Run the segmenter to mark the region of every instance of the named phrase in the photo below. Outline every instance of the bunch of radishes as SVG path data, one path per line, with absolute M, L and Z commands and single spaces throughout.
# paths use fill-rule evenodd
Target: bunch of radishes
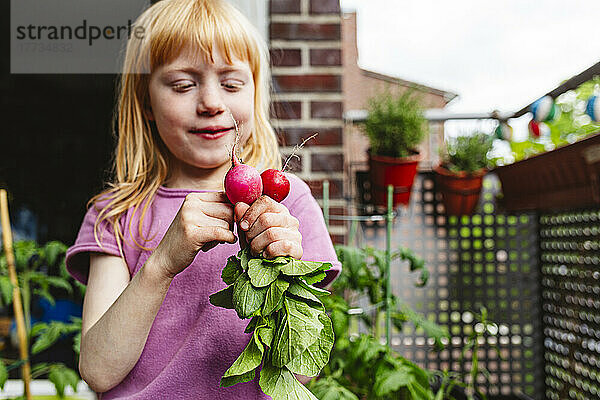
M 232 153 L 232 166 L 226 175 L 224 184 L 226 194 L 230 202 L 234 205 L 239 202 L 243 202 L 250 205 L 263 194 L 268 196 L 280 203 L 288 194 L 290 189 L 290 185 L 289 181 L 282 171 L 274 169 L 267 169 L 261 175 L 254 167 L 241 163 L 235 153 L 235 144 Z
M 306 142 L 315 137 L 316 133 L 303 141 L 300 145 L 297 145 L 292 153 L 287 159 L 281 171 L 276 169 L 267 169 L 261 175 L 254 167 L 243 164 L 235 154 L 235 148 L 240 137 L 237 123 L 232 114 L 231 116 L 235 126 L 236 134 L 235 141 L 232 150 L 232 166 L 226 175 L 224 184 L 226 194 L 231 203 L 235 205 L 238 202 L 243 202 L 250 205 L 263 194 L 266 195 L 279 202 L 285 199 L 289 193 L 290 187 L 289 181 L 283 172 L 286 168 L 288 163 L 293 157 L 298 157 L 295 152 L 302 148 Z

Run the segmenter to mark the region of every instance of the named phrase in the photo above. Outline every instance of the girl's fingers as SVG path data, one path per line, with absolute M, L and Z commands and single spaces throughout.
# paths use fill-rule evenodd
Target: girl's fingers
M 238 202 L 235 206 L 234 211 L 235 221 L 241 221 L 242 218 L 247 211 L 250 207 L 248 204 L 242 202 Z
M 218 218 L 211 217 L 205 216 L 196 222 L 196 226 L 201 229 L 205 229 L 213 227 L 217 228 L 216 227 L 231 231 L 231 225 L 228 221 Z
M 231 243 L 235 243 L 237 239 L 230 229 L 217 226 L 212 226 L 204 228 L 203 237 L 200 242 L 204 243 L 202 246 L 202 250 L 205 250 L 205 247 L 214 243 L 211 248 L 222 242 Z
M 274 212 L 289 213 L 286 207 L 267 196 L 263 195 L 256 200 L 246 211 L 241 218 L 236 213 L 236 219 L 239 223 L 242 230 L 246 231 L 252 227 L 261 214 L 268 212 Z
M 207 202 L 202 204 L 202 211 L 206 216 L 215 218 L 220 219 L 226 221 L 229 225 L 233 224 L 234 217 L 233 208 L 230 204 L 216 203 Z
M 247 232 L 247 237 L 251 240 L 266 230 L 273 227 L 277 227 L 293 229 L 298 229 L 299 225 L 298 220 L 294 217 L 286 213 L 281 213 L 265 212 L 259 216 Z
M 296 259 L 300 259 L 303 255 L 303 251 L 301 246 L 298 242 L 294 241 L 286 240 L 282 240 L 273 242 L 266 246 L 263 253 L 264 257 L 271 259 L 280 256 L 290 256 Z
M 255 254 L 259 254 L 265 250 L 270 244 L 281 241 L 297 244 L 297 247 L 301 247 L 302 236 L 299 231 L 292 229 L 280 227 L 271 227 L 262 232 L 254 238 L 250 240 L 250 249 Z M 284 253 L 292 251 L 286 248 L 281 248 L 282 244 L 275 248 L 280 250 Z M 293 254 L 276 254 L 279 255 L 291 255 Z M 299 252 L 295 248 L 294 253 Z
M 195 192 L 187 195 L 187 198 L 193 198 L 207 202 L 212 202 L 225 203 L 230 204 L 225 192 L 205 192 L 195 193 Z

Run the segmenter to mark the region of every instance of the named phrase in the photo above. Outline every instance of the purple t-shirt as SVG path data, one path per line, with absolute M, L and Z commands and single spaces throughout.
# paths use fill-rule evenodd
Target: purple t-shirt
M 219 387 L 220 378 L 247 345 L 251 336 L 243 332 L 249 320 L 240 320 L 235 311 L 216 307 L 209 303 L 209 295 L 226 287 L 220 276 L 228 257 L 237 253 L 241 247 L 237 244 L 220 244 L 207 252 L 200 252 L 191 265 L 175 277 L 153 323 L 144 348 L 138 362 L 122 382 L 99 397 L 103 400 L 114 399 L 231 399 L 270 399 L 259 388 L 257 380 L 224 388 Z M 148 248 L 156 248 L 190 190 L 160 187 L 145 217 L 141 237 L 138 228 L 140 210 L 134 215 L 130 209 L 121 221 L 121 227 L 126 236 L 123 245 L 123 256 L 133 278 L 152 252 L 138 247 L 136 243 Z M 333 266 L 322 285 L 332 281 L 339 274 L 340 266 L 324 223 L 322 212 L 306 184 L 294 175 L 288 174 L 291 185 L 289 196 L 282 202 L 299 221 L 305 260 L 332 262 Z M 89 263 L 89 251 L 121 256 L 112 230 L 106 223 L 99 229 L 102 246 L 98 245 L 94 237 L 94 225 L 98 211 L 93 205 L 87 212 L 74 245 L 68 249 L 66 262 L 69 273 L 83 283 L 87 282 Z

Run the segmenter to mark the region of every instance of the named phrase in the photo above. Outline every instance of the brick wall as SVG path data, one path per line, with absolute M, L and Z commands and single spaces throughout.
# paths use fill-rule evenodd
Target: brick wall
M 291 170 L 307 182 L 318 201 L 322 202 L 322 182 L 327 178 L 330 182 L 331 214 L 343 212 L 345 203 L 343 199 L 344 189 L 344 165 L 342 123 L 343 102 L 342 87 L 341 21 L 339 0 L 270 0 L 270 40 L 274 94 L 271 118 L 283 142 L 282 151 L 284 156 L 290 154 L 294 147 L 316 132 L 318 136 L 309 141 L 299 153 L 300 161 L 293 161 Z M 333 223 L 329 231 L 336 242 L 343 239 L 344 227 Z

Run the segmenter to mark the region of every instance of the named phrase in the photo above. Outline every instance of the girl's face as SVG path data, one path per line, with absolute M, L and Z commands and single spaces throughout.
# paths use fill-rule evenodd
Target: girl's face
M 204 60 L 199 56 L 195 56 L 189 49 L 181 52 L 179 56 L 171 62 L 161 66 L 151 73 L 149 85 L 150 109 L 147 116 L 155 122 L 160 136 L 172 155 L 169 186 L 191 186 L 200 179 L 210 179 L 221 184 L 224 175 L 229 168 L 230 151 L 235 139 L 235 127 L 232 115 L 237 122 L 240 132 L 240 145 L 246 142 L 253 128 L 254 120 L 254 82 L 248 63 L 234 59 L 232 65 L 226 63 L 219 50 L 215 50 L 213 55 L 214 63 Z

